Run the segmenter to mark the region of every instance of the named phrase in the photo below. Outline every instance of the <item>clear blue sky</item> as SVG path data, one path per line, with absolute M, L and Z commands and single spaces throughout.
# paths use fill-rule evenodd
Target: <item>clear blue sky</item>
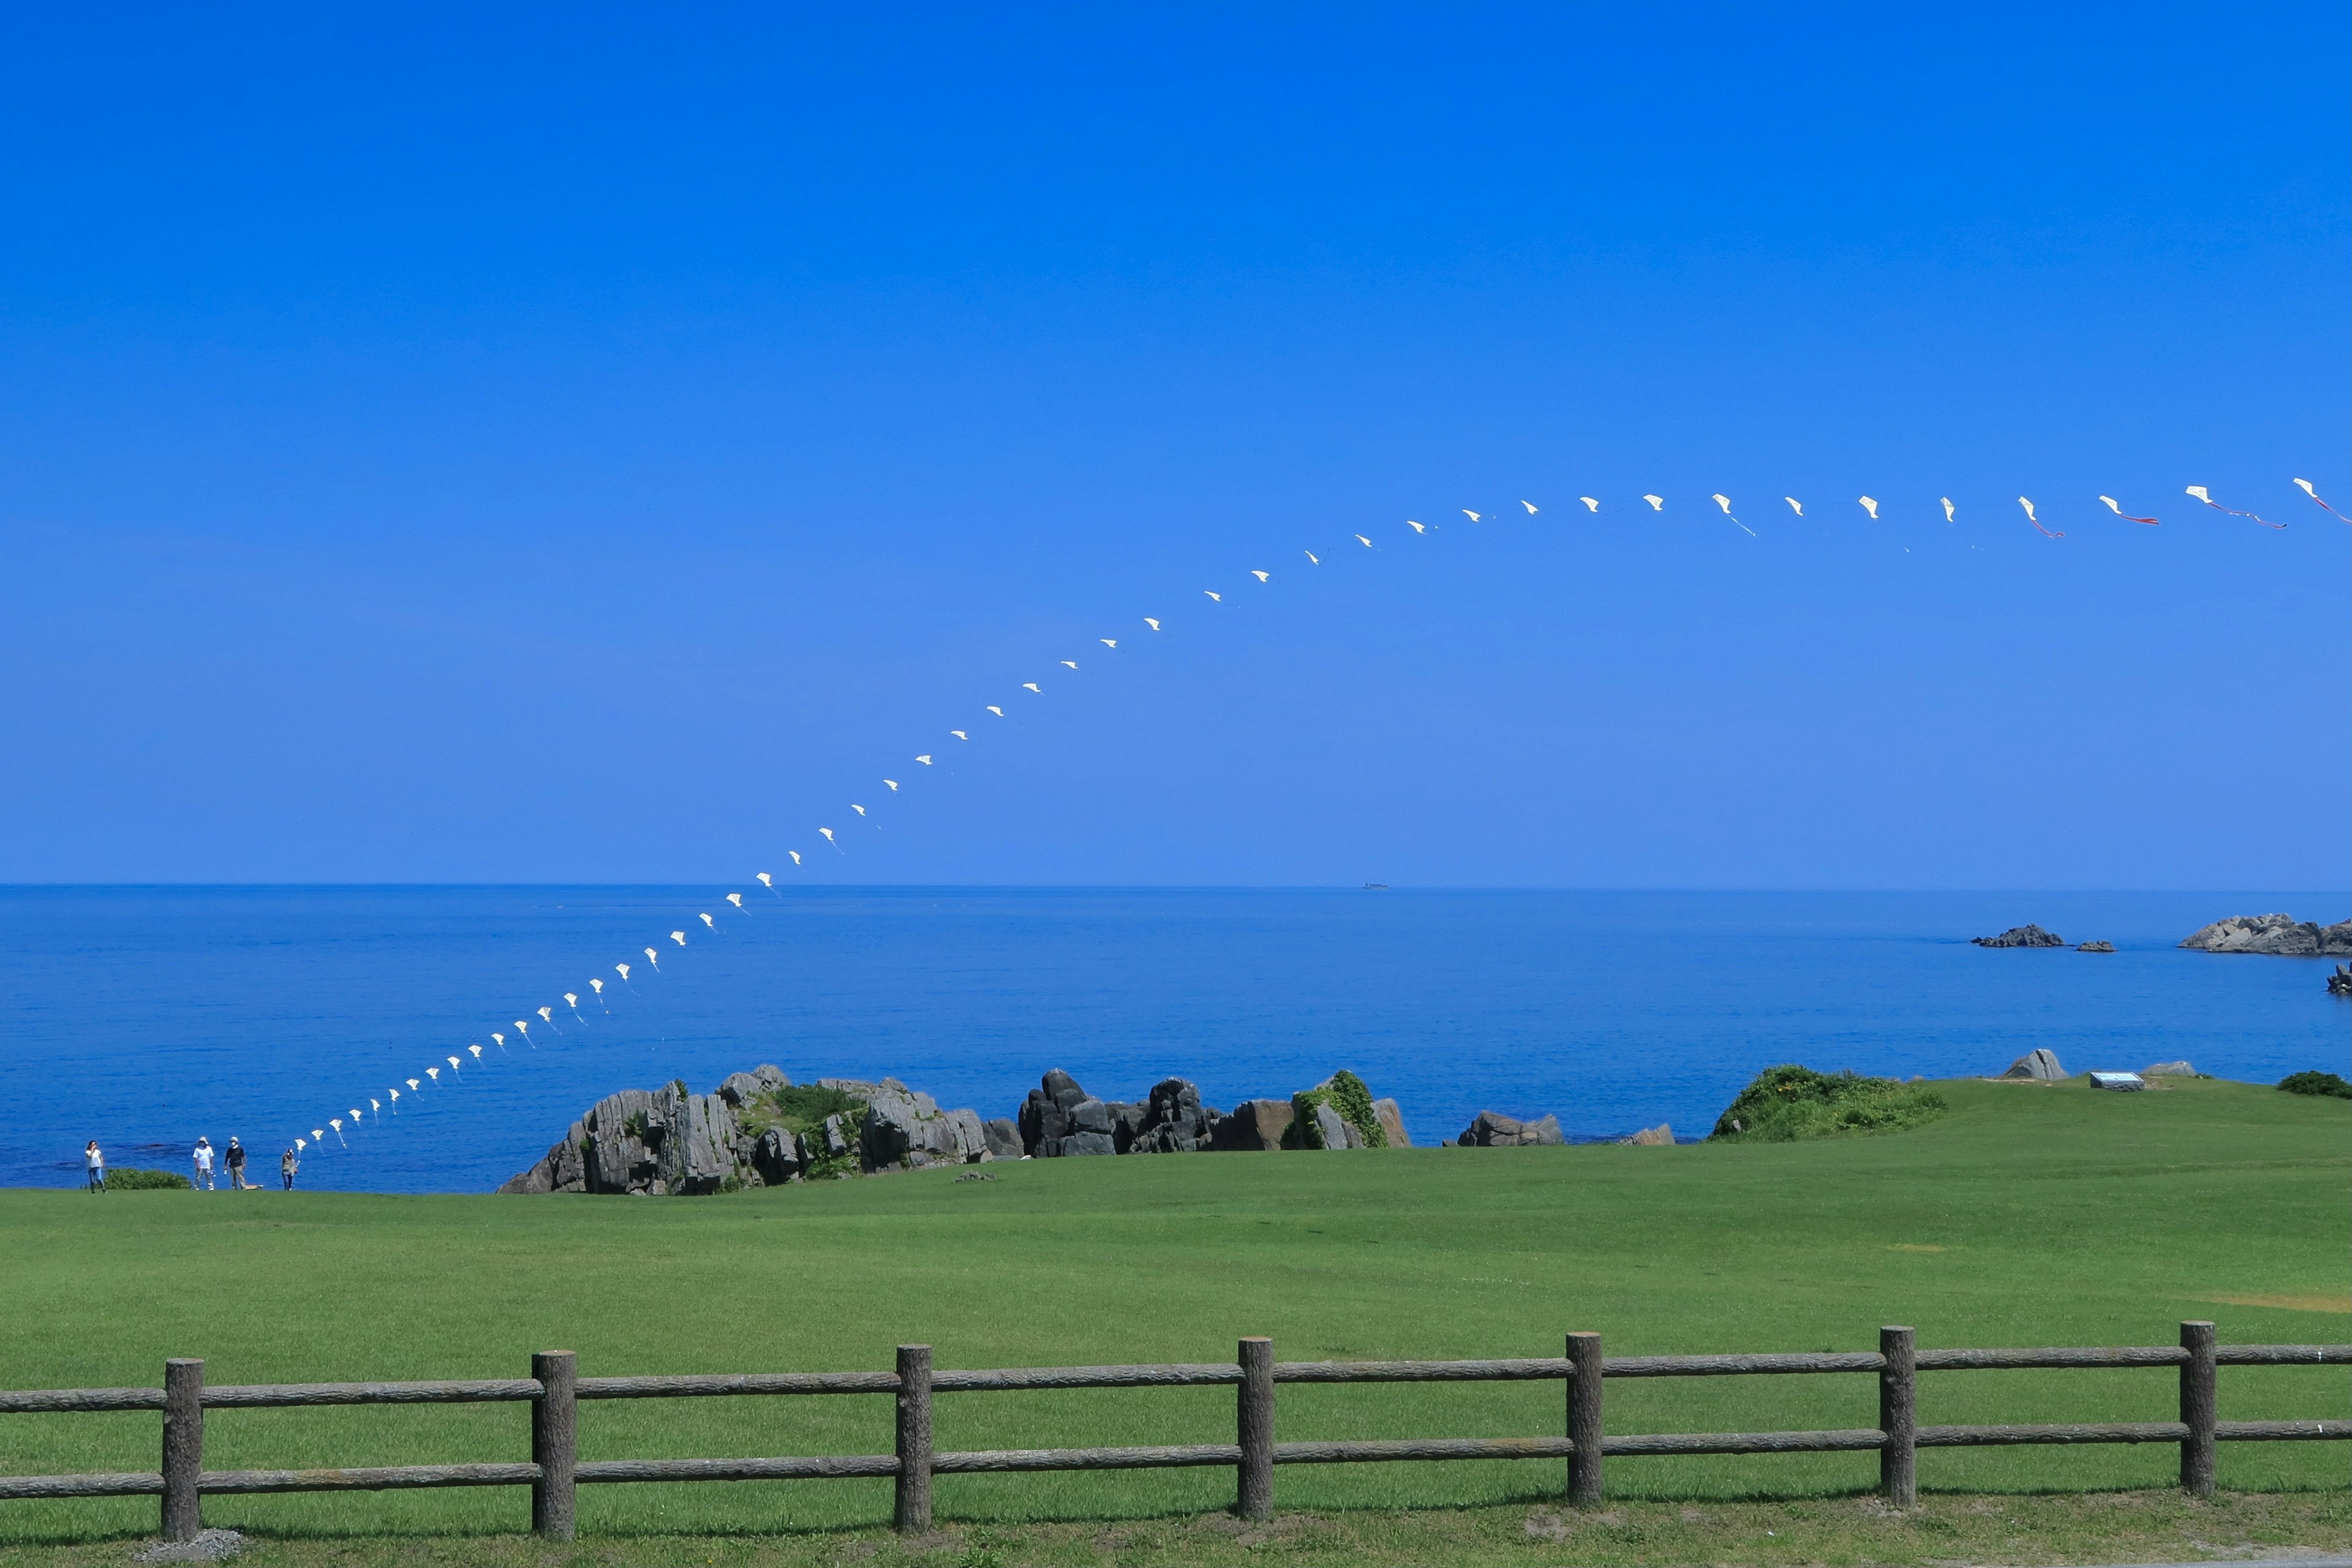
M 700 8 L 19 8 L 0 31 L 0 880 L 730 879 L 781 862 L 992 701 L 1027 703 L 814 869 L 828 880 L 1811 887 L 2345 887 L 2351 851 L 2352 534 L 2287 486 L 2299 474 L 2347 508 L 2347 15 L 2343 5 Z M 2292 524 L 2276 533 L 2194 506 L 2185 483 Z M 1316 574 L 1299 554 L 1362 530 L 1381 544 Z M 1454 511 L 1527 496 L 1544 512 L 1475 527 Z M 2138 529 L 2096 506 L 2102 491 L 2164 521 Z M 1727 492 L 1759 538 L 1713 515 Z M 2066 540 L 2028 529 L 2021 492 Z

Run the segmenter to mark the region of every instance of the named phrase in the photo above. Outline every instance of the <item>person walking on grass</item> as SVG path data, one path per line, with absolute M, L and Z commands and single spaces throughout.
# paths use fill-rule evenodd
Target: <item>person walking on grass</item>
M 225 1162 L 229 1181 L 233 1191 L 249 1190 L 244 1175 L 247 1157 L 237 1138 L 233 1135 L 229 1141 L 225 1154 Z
M 193 1190 L 215 1191 L 214 1183 L 215 1152 L 206 1137 L 200 1135 L 193 1151 L 194 1171 Z
M 92 1192 L 104 1192 L 105 1188 L 105 1173 L 103 1153 L 97 1141 L 93 1139 L 88 1143 L 84 1152 L 88 1189 Z
M 289 1146 L 281 1156 L 281 1174 L 284 1190 L 289 1192 L 294 1190 L 299 1163 L 296 1149 Z

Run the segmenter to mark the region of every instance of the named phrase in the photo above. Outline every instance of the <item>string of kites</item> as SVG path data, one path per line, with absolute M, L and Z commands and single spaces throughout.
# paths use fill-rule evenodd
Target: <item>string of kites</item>
M 293 1141 L 298 1152 L 322 1146 L 330 1130 L 344 1148 L 346 1124 L 356 1131 L 368 1117 L 397 1116 L 404 1085 L 412 1098 L 438 1086 L 446 1069 L 453 1084 L 462 1081 L 463 1068 L 485 1061 L 485 1046 L 475 1043 L 385 1089 L 381 1097 L 371 1095 L 364 1108 L 354 1106 Z M 633 974 L 641 967 L 659 974 L 663 949 L 657 944 L 640 949 L 645 963 L 616 962 L 611 969 L 622 986 L 634 994 Z M 2287 526 L 2216 501 L 2206 486 L 2191 485 L 2183 493 L 2210 509 L 2273 529 Z M 2043 524 L 2034 501 L 2021 495 L 2017 501 L 2027 521 L 2045 537 L 2059 539 L 2066 535 Z M 2352 524 L 2352 519 L 2318 496 L 2311 481 L 2298 478 L 2292 482 L 2311 500 L 2337 520 Z M 2120 520 L 2157 527 L 2160 519 L 2126 512 L 2116 499 L 2103 494 L 2096 499 Z M 609 1016 L 608 981 L 599 973 L 584 981 L 593 1003 Z M 1756 532 L 1738 518 L 1730 497 L 1717 492 L 1708 497 L 1723 516 L 1754 537 Z M 562 1004 L 581 1026 L 587 1024 L 579 992 L 562 992 Z M 551 1002 L 530 1010 L 547 1030 L 562 1034 Z M 535 1051 L 529 1018 L 517 1018 L 509 1025 L 517 1039 Z M 818 826 L 815 833 L 836 853 L 846 855 L 835 826 Z M 1880 520 L 1882 502 L 1864 494 L 1855 503 L 1873 521 Z M 743 891 L 729 891 L 722 898 L 732 913 L 748 913 Z M 666 933 L 673 952 L 688 945 L 690 926 Z M 719 916 L 706 910 L 695 914 L 707 935 L 719 931 Z M 1645 493 L 1639 498 L 1654 513 L 1664 513 L 1666 502 L 1661 495 Z M 753 879 L 777 899 L 773 873 L 755 872 Z M 508 1054 L 506 1031 L 488 1031 L 491 1045 L 501 1055 Z M 1581 495 L 1576 500 L 1592 515 L 1603 511 L 1601 500 Z M 1957 521 L 1958 507 L 1948 496 L 1939 500 L 1946 522 Z M 938 752 L 915 753 L 911 761 L 926 769 L 936 765 Z M 1247 575 L 1261 586 L 1272 583 L 1272 572 L 1253 568 Z M 1162 617 L 1144 616 L 1141 624 L 1153 635 L 1164 631 Z M 1433 525 L 1409 519 L 1404 523 L 1417 536 L 1429 534 Z M 1370 536 L 1353 532 L 1349 538 L 1363 550 L 1378 548 Z M 892 795 L 901 792 L 906 781 L 886 777 L 878 780 Z M 852 802 L 847 809 L 862 820 L 872 819 L 867 805 Z M 1781 500 L 1800 518 L 1806 516 L 1804 504 L 1791 495 Z M 954 742 L 970 743 L 971 731 L 959 728 L 945 731 Z M 1485 521 L 1488 514 L 1464 507 L 1461 513 L 1474 523 Z M 999 721 L 1008 716 L 1003 705 L 986 704 L 983 710 Z M 1117 650 L 1120 638 L 1104 636 L 1096 639 L 1105 649 Z M 800 849 L 784 851 L 795 868 L 806 864 Z M 1021 690 L 1042 696 L 1041 682 L 1019 682 Z M 1223 603 L 1225 593 L 1203 588 L 1202 595 L 1213 603 Z M 1321 566 L 1323 559 L 1312 550 L 1301 550 L 1309 565 Z M 1064 658 L 1058 664 L 1075 673 L 1081 669 L 1077 660 Z M 1541 510 L 1533 501 L 1520 500 L 1527 517 Z

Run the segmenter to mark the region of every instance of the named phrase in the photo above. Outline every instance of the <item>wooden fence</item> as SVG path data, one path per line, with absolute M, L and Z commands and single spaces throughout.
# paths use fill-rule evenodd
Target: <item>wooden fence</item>
M 2352 1439 L 2352 1421 L 2219 1421 L 2217 1367 L 2352 1363 L 2352 1345 L 2218 1345 L 2212 1322 L 2184 1321 L 2178 1347 L 1916 1350 L 1910 1327 L 1882 1328 L 1878 1352 L 1603 1357 L 1599 1333 L 1569 1333 L 1563 1358 L 1437 1362 L 1276 1363 L 1270 1339 L 1241 1339 L 1235 1363 L 971 1371 L 934 1370 L 928 1345 L 898 1346 L 894 1372 L 579 1377 L 571 1351 L 534 1354 L 530 1378 L 449 1382 L 206 1386 L 201 1360 L 167 1360 L 163 1387 L 0 1392 L 0 1414 L 159 1410 L 163 1413 L 161 1472 L 0 1478 L 0 1500 L 160 1495 L 166 1539 L 194 1538 L 204 1495 L 478 1486 L 530 1486 L 533 1530 L 553 1540 L 573 1537 L 575 1487 L 583 1484 L 887 1477 L 896 1479 L 895 1527 L 905 1532 L 929 1530 L 933 1475 L 1232 1466 L 1242 1517 L 1269 1518 L 1276 1465 L 1476 1459 L 1564 1459 L 1567 1501 L 1580 1508 L 1600 1504 L 1608 1457 L 1876 1451 L 1882 1492 L 1898 1507 L 1915 1502 L 1916 1449 L 2026 1444 L 2178 1444 L 2182 1487 L 2200 1496 L 2213 1491 L 2217 1442 Z M 202 1467 L 205 1410 L 525 1401 L 532 1405 L 530 1462 L 404 1466 L 372 1468 L 208 1471 Z M 856 1456 L 579 1461 L 575 1412 L 581 1400 L 814 1394 L 892 1394 L 897 1407 L 895 1452 Z M 1235 1443 L 1026 1450 L 933 1451 L 931 1404 L 938 1394 L 1208 1385 L 1237 1387 Z M 1566 1385 L 1565 1432 L 1544 1437 L 1275 1442 L 1276 1386 L 1282 1384 L 1465 1383 L 1553 1380 Z M 1842 1430 L 1603 1435 L 1603 1385 L 1610 1378 L 1874 1373 L 1879 1384 L 1879 1426 Z M 1917 1373 L 2014 1369 L 2179 1368 L 2177 1422 L 1919 1426 L 1915 1419 Z

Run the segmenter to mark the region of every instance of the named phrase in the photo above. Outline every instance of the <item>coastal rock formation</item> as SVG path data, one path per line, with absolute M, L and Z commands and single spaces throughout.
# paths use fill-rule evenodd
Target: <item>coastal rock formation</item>
M 2004 1079 L 2048 1081 L 2061 1081 L 2068 1076 L 2053 1051 L 2043 1047 L 2038 1047 L 2015 1060 L 2000 1077 Z
M 1672 1146 L 1675 1142 L 1670 1124 L 1662 1123 L 1657 1127 L 1639 1130 L 1633 1134 L 1619 1141 L 1623 1145 L 1654 1146 Z
M 2352 965 L 2339 963 L 2327 979 L 2326 984 L 2329 994 L 2352 996 Z
M 1281 1150 L 1295 1119 L 1293 1104 L 1287 1100 L 1257 1099 L 1244 1101 L 1216 1124 L 1211 1146 L 1219 1151 L 1269 1152 Z
M 1408 1148 L 1413 1146 L 1402 1122 L 1401 1110 L 1396 1100 L 1391 1097 L 1374 1101 L 1374 1112 L 1379 1124 L 1385 1135 L 1387 1146 L 1391 1148 Z
M 2062 1081 L 2068 1076 L 2055 1054 L 2046 1047 L 2038 1047 L 2016 1059 L 2000 1076 L 2004 1079 L 2045 1081 Z
M 751 1072 L 731 1074 L 711 1095 L 694 1095 L 679 1081 L 654 1090 L 625 1089 L 596 1103 L 541 1160 L 499 1188 L 502 1194 L 568 1193 L 694 1195 L 802 1180 L 819 1163 L 854 1163 L 864 1173 L 992 1158 L 986 1131 L 974 1110 L 942 1111 L 933 1100 L 887 1078 L 877 1085 L 844 1079 L 823 1079 L 820 1087 L 857 1103 L 852 1110 L 833 1112 L 802 1133 L 786 1125 L 778 1095 L 793 1088 L 780 1069 L 765 1064 Z
M 1018 1127 L 1010 1118 L 991 1119 L 982 1125 L 989 1151 L 996 1159 L 1017 1159 L 1024 1157 L 1025 1152 Z
M 1497 1147 L 1564 1144 L 1565 1139 L 1556 1116 L 1548 1114 L 1538 1121 L 1525 1121 L 1489 1110 L 1481 1110 L 1456 1142 L 1462 1146 Z
M 2090 953 L 2112 953 L 2116 951 L 2113 942 L 2105 941 L 2090 941 L 2077 945 L 2075 952 Z
M 1996 936 L 1971 938 L 1972 944 L 1989 948 L 2033 948 L 2058 947 L 2067 945 L 2062 937 L 2035 924 L 2029 924 L 2011 928 Z
M 2232 917 L 2209 924 L 2178 944 L 2182 948 L 2210 952 L 2250 953 L 2294 956 L 2329 956 L 2352 954 L 2352 920 L 2324 927 L 2309 921 L 2297 921 L 2289 914 L 2273 913 L 2255 916 Z
M 2193 1078 L 2197 1075 L 2190 1062 L 2185 1059 L 2178 1059 L 2151 1065 L 2142 1069 L 2140 1076 L 2145 1079 L 2161 1077 L 2174 1077 Z

